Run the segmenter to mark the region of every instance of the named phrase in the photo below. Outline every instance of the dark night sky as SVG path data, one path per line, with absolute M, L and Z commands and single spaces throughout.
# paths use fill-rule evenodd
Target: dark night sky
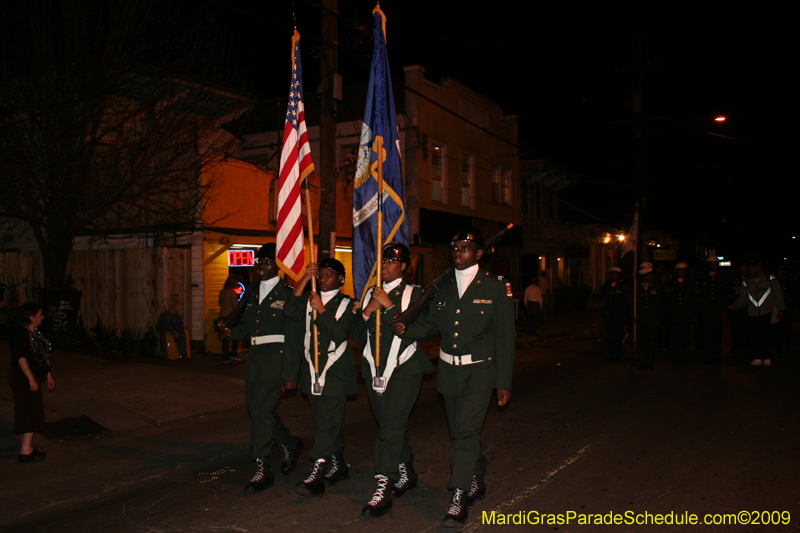
M 795 193 L 789 194 L 798 172 L 789 164 L 798 140 L 797 30 L 800 8 L 786 2 L 770 8 L 695 7 L 678 11 L 664 4 L 633 8 L 605 3 L 549 3 L 511 2 L 484 4 L 384 0 L 389 56 L 395 78 L 400 78 L 404 65 L 421 64 L 430 76 L 446 75 L 495 100 L 507 113 L 520 116 L 521 152 L 533 157 L 545 157 L 582 175 L 582 183 L 563 191 L 566 199 L 621 228 L 629 224 L 639 181 L 637 171 L 640 151 L 634 135 L 637 123 L 629 105 L 641 78 L 644 107 L 644 163 L 648 206 L 646 224 L 698 238 L 733 255 L 755 252 L 771 259 L 796 253 Z M 238 50 L 253 93 L 264 98 L 283 95 L 289 82 L 291 3 L 220 0 L 210 6 L 226 11 L 219 22 Z M 339 69 L 346 84 L 364 83 L 368 79 L 373 1 L 339 1 Z M 307 100 L 319 81 L 320 9 L 318 1 L 296 0 L 298 27 L 302 35 Z M 721 126 L 708 119 L 721 113 L 730 118 Z

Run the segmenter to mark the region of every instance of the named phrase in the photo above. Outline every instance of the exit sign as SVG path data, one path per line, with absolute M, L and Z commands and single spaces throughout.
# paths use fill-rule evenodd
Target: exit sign
M 228 265 L 231 267 L 247 267 L 255 265 L 255 252 L 252 250 L 228 250 Z

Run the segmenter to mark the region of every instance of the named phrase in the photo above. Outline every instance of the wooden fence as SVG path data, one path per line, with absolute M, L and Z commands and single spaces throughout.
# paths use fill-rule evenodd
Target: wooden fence
M 99 317 L 105 327 L 115 329 L 118 333 L 127 330 L 139 337 L 149 328 L 156 325 L 158 316 L 166 308 L 181 314 L 187 327 L 192 323 L 191 288 L 191 249 L 187 247 L 158 247 L 97 250 L 76 250 L 71 254 L 67 270 L 68 275 L 73 278 L 75 288 L 83 293 L 79 311 L 87 327 L 93 326 Z M 24 282 L 17 287 L 17 296 L 19 303 L 40 300 L 36 287 L 43 286 L 43 268 L 40 254 L 36 252 L 0 252 L 0 281 L 7 284 Z

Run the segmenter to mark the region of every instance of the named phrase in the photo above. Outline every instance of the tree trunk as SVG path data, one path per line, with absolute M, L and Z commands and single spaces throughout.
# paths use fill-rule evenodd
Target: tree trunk
M 68 261 L 72 251 L 74 237 L 70 232 L 61 230 L 48 230 L 44 233 L 41 227 L 35 225 L 33 228 L 42 256 L 44 271 L 44 289 L 60 289 L 65 288 L 66 272 Z

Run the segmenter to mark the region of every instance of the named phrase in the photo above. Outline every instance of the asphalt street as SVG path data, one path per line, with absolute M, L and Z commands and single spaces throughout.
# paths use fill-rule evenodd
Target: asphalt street
M 640 370 L 632 361 L 607 362 L 596 315 L 588 313 L 584 325 L 572 325 L 570 335 L 554 335 L 545 345 L 520 335 L 511 404 L 502 410 L 491 405 L 482 436 L 488 464 L 486 499 L 471 508 L 465 531 L 654 531 L 753 532 L 800 530 L 798 388 L 800 368 L 796 351 L 776 360 L 772 368 L 752 368 L 745 365 L 657 364 L 653 371 Z M 0 531 L 29 532 L 239 532 L 284 531 L 312 532 L 437 531 L 448 504 L 449 442 L 443 404 L 435 389 L 435 374 L 426 380 L 412 416 L 409 434 L 420 479 L 419 487 L 395 501 L 391 515 L 367 523 L 357 518 L 374 489 L 371 453 L 376 430 L 363 386 L 348 404 L 344 429 L 350 477 L 318 499 L 306 499 L 293 492 L 294 485 L 308 474 L 311 462 L 304 456 L 297 470 L 286 477 L 278 472 L 278 449 L 274 456 L 275 487 L 256 495 L 243 495 L 243 488 L 254 471 L 247 450 L 249 423 L 244 404 L 242 368 L 197 355 L 192 361 L 105 361 L 88 368 L 78 365 L 60 376 L 64 389 L 80 375 L 87 390 L 93 372 L 101 375 L 111 397 L 78 398 L 50 407 L 65 415 L 85 411 L 111 430 L 92 437 L 49 439 L 37 435 L 36 446 L 49 454 L 42 463 L 18 465 L 10 448 L 0 460 Z M 292 432 L 310 442 L 313 429 L 307 400 L 297 393 L 284 398 L 278 410 Z M 4 436 L 9 432 L 8 401 L 3 401 L 0 413 Z M 675 525 L 694 516 L 721 524 Z M 183 410 L 155 407 L 160 402 L 185 402 Z M 126 403 L 126 395 L 110 393 L 123 387 L 141 403 Z M 613 522 L 587 526 L 586 520 Z M 673 524 L 655 524 L 659 517 Z

